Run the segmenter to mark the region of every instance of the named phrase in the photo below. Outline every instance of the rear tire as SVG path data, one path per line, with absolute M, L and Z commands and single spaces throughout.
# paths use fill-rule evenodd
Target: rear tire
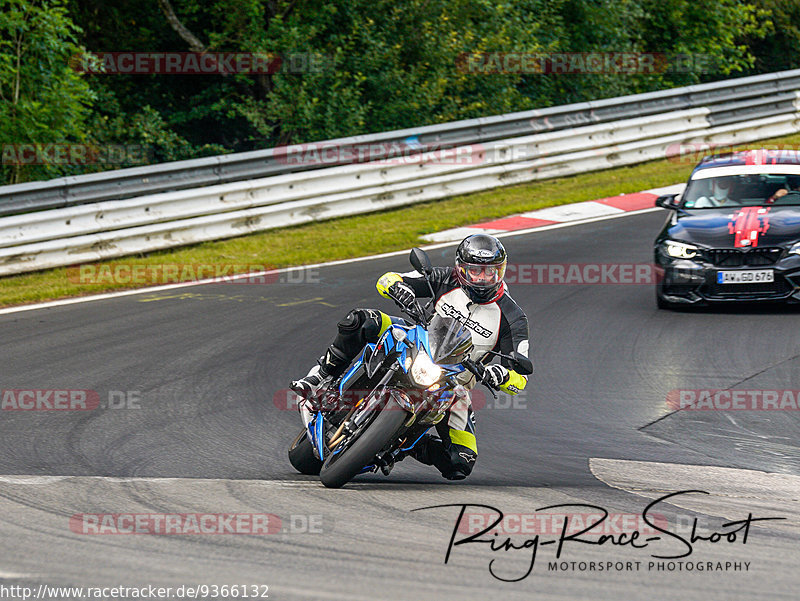
M 328 456 L 320 472 L 320 479 L 325 486 L 331 488 L 340 488 L 361 472 L 364 467 L 370 464 L 378 453 L 386 444 L 400 429 L 407 419 L 409 414 L 392 402 L 388 409 L 384 408 L 349 447 L 339 454 Z
M 319 475 L 322 466 L 322 462 L 315 455 L 306 430 L 304 429 L 294 440 L 290 446 L 288 452 L 290 462 L 295 469 L 300 473 L 306 475 Z

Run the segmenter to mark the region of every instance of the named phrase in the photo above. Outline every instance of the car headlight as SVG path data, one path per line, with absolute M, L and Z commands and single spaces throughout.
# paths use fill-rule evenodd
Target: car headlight
M 431 386 L 441 379 L 444 370 L 433 362 L 425 351 L 420 350 L 411 367 L 410 374 L 413 381 L 418 385 L 426 388 Z
M 663 247 L 667 255 L 676 258 L 691 259 L 698 255 L 699 249 L 697 246 L 681 242 L 671 240 L 667 240 L 663 242 Z
M 789 250 L 788 249 L 788 254 L 791 254 L 800 255 L 800 242 L 798 242 L 791 246 Z

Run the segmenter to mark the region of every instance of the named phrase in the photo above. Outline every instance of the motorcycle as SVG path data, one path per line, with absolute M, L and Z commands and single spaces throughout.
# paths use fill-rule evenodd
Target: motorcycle
M 325 487 L 340 488 L 359 474 L 381 470 L 387 475 L 398 456 L 411 450 L 429 429 L 442 420 L 453 403 L 468 398 L 466 390 L 457 378 L 467 370 L 496 397 L 495 391 L 487 380 L 483 364 L 468 359 L 473 347 L 471 333 L 458 318 L 436 314 L 430 307 L 435 301 L 430 279 L 433 269 L 426 252 L 416 248 L 411 251 L 410 263 L 425 278 L 431 291 L 431 301 L 423 308 L 417 301 L 407 306 L 399 305 L 409 319 L 400 324 L 393 323 L 375 343 L 368 343 L 347 371 L 317 395 L 314 411 L 306 414 L 306 426 L 293 441 L 288 452 L 291 465 L 301 474 L 318 475 Z M 493 354 L 507 359 L 517 372 L 526 375 L 532 373 L 532 362 L 516 350 L 509 355 Z

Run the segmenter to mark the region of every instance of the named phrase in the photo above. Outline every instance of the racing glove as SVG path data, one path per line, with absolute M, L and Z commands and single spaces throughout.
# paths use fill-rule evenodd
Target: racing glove
M 403 282 L 402 278 L 399 274 L 392 272 L 388 272 L 380 277 L 377 282 L 376 287 L 381 296 L 395 300 L 402 306 L 407 307 L 416 300 L 416 296 L 412 288 Z
M 524 390 L 527 383 L 527 377 L 520 374 L 513 370 L 509 370 L 509 378 L 500 386 L 500 390 L 509 394 L 514 395 L 518 394 Z
M 485 367 L 485 380 L 492 388 L 498 388 L 508 380 L 510 376 L 508 369 L 501 365 L 497 364 L 492 364 Z
M 393 272 L 387 272 L 378 279 L 376 285 L 377 290 L 380 295 L 385 298 L 391 298 L 388 290 L 394 283 L 403 281 L 401 276 L 397 273 Z
M 390 296 L 403 307 L 408 307 L 416 300 L 416 296 L 412 288 L 408 285 L 402 282 L 394 282 L 388 289 Z

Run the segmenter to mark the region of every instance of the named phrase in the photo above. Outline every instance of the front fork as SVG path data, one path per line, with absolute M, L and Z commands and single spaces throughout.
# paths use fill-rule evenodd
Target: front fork
M 369 392 L 365 398 L 371 399 L 354 418 L 352 417 L 360 405 L 354 406 L 344 419 L 331 440 L 337 444 L 361 426 L 369 412 L 377 403 L 379 399 L 375 392 L 386 386 L 399 368 L 398 364 L 394 363 L 373 389 Z M 320 461 L 324 461 L 329 444 L 325 440 L 326 423 L 322 410 L 312 414 L 305 401 L 300 401 L 300 412 L 308 433 L 315 454 Z M 348 428 L 348 422 L 353 418 L 354 429 Z

